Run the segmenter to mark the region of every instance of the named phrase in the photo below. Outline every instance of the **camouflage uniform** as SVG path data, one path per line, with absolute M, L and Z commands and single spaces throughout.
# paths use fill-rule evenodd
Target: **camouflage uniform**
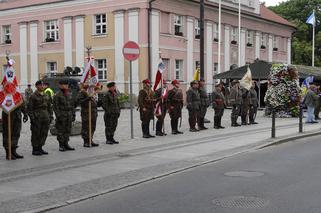
M 156 135 L 161 136 L 165 135 L 165 133 L 163 133 L 163 128 L 164 120 L 166 115 L 167 109 L 166 103 L 167 101 L 167 95 L 165 98 L 164 96 L 162 101 L 162 93 L 165 90 L 161 88 L 160 88 L 155 91 L 155 98 L 158 103 L 159 101 L 160 113 L 161 114 L 156 115 L 157 119 L 156 126 Z
M 59 90 L 55 95 L 53 99 L 53 109 L 55 113 L 56 118 L 56 122 L 55 126 L 57 131 L 57 139 L 59 143 L 59 150 L 62 151 L 68 150 L 72 150 L 68 143 L 69 141 L 69 137 L 71 133 L 72 123 L 75 119 L 75 106 L 74 101 L 73 101 L 71 92 L 67 91 Z
M 78 103 L 81 107 L 81 118 L 82 122 L 81 135 L 84 141 L 84 147 L 88 147 L 90 143 L 89 138 L 89 101 L 91 104 L 91 139 L 93 138 L 94 133 L 96 129 L 96 123 L 98 114 L 97 113 L 97 102 L 94 97 L 90 97 L 87 91 L 83 89 L 78 93 L 77 101 Z M 98 144 L 94 143 L 93 144 L 91 140 L 91 144 L 96 147 Z
M 149 130 L 150 120 L 154 119 L 154 105 L 155 101 L 154 98 L 154 94 L 150 87 L 148 86 L 144 86 L 144 89 L 140 90 L 138 98 L 138 102 L 140 113 L 140 119 L 142 122 L 141 126 L 142 126 L 143 137 L 145 138 L 149 138 L 152 137 Z
M 256 124 L 255 119 L 257 113 L 258 105 L 258 98 L 256 90 L 253 88 L 251 88 L 250 91 L 250 105 L 249 118 L 250 124 Z
M 31 133 L 31 141 L 33 149 L 33 153 L 37 152 L 40 154 L 43 152 L 42 148 L 45 144 L 46 139 L 48 135 L 49 127 L 50 123 L 53 118 L 53 114 L 50 97 L 46 94 L 44 93 L 40 93 L 37 89 L 30 97 L 28 104 L 28 114 L 30 118 L 31 126 L 30 125 Z
M 18 148 L 18 143 L 22 126 L 22 117 L 21 113 L 25 114 L 24 115 L 24 121 L 26 116 L 27 118 L 27 112 L 25 103 L 24 103 L 18 107 L 10 113 L 11 123 L 11 141 L 12 155 L 12 159 L 21 158 L 24 156 L 21 156 L 16 153 L 16 149 Z M 3 110 L 2 112 L 2 116 L 3 134 L 2 132 L 3 138 L 3 147 L 4 147 L 6 151 L 7 158 L 8 160 L 8 147 L 9 149 L 8 142 L 8 114 L 6 114 Z
M 214 128 L 218 129 L 219 128 L 225 128 L 221 126 L 221 120 L 224 113 L 225 103 L 225 98 L 222 92 L 220 90 L 220 92 L 216 90 L 212 93 L 213 101 L 213 106 L 215 114 L 214 117 Z
M 230 93 L 229 101 L 232 106 L 231 119 L 232 126 L 239 126 L 239 124 L 237 122 L 238 117 L 240 113 L 240 109 L 241 103 L 242 102 L 240 90 L 238 86 L 236 85 L 235 85 L 231 88 Z
M 118 99 L 118 95 L 116 92 L 108 91 L 104 96 L 102 100 L 102 106 L 105 112 L 104 115 L 105 129 L 106 143 L 112 144 L 113 143 L 118 143 L 118 142 L 114 140 L 114 134 L 116 130 L 118 122 L 118 117 L 119 119 L 121 109 L 120 108 L 120 104 Z
M 183 99 L 183 95 L 182 90 L 175 87 L 173 89 L 169 90 L 168 94 L 167 103 L 168 111 L 171 119 L 171 123 L 172 133 L 174 134 L 181 133 L 183 132 L 178 131 L 178 119 L 182 117 Z
M 249 90 L 245 89 L 246 88 L 241 88 L 242 101 L 241 108 L 241 119 L 242 125 L 246 125 L 248 124 L 247 117 L 249 114 L 251 98 L 251 94 L 250 94 Z
M 191 86 L 187 92 L 186 91 L 187 99 L 187 107 L 189 114 L 189 120 L 190 130 L 194 131 L 196 130 L 195 126 L 197 122 L 199 127 L 200 125 L 200 119 L 199 115 L 201 104 L 201 100 L 200 95 L 198 89 L 193 89 Z

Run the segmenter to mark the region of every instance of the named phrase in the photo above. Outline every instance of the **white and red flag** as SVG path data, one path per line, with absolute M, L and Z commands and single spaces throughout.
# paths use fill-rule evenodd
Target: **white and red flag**
M 91 85 L 97 86 L 99 85 L 98 76 L 94 66 L 94 59 L 93 57 L 89 57 L 86 65 L 80 82 L 82 83 L 86 83 L 87 82 Z
M 14 62 L 12 59 L 8 59 L 7 67 L 5 71 L 4 77 L 1 83 L 0 88 L 0 107 L 7 113 L 9 113 L 19 106 L 23 103 L 23 98 L 20 91 L 17 79 L 16 78 L 15 71 L 13 67 Z
M 164 72 L 166 68 L 165 69 L 165 65 L 162 60 L 161 58 L 158 66 L 158 70 L 156 75 L 155 82 L 153 89 L 154 91 L 158 88 L 157 87 L 161 81 L 162 79 L 163 72 Z
M 161 97 L 160 101 L 158 101 L 156 105 L 154 114 L 157 116 L 160 116 L 162 113 L 162 107 L 161 109 L 162 100 L 166 98 L 168 94 L 168 90 L 167 88 L 163 88 Z

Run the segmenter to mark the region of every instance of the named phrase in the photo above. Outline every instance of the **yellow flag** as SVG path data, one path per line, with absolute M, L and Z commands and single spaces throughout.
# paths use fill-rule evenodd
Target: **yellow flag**
M 200 68 L 198 68 L 195 70 L 194 77 L 193 79 L 197 81 L 201 80 L 200 79 Z

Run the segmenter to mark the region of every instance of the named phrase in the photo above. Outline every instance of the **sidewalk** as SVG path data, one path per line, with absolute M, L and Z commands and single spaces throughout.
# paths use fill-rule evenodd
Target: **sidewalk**
M 188 132 L 187 112 L 184 111 L 182 126 L 183 135 L 170 135 L 169 118 L 166 119 L 165 126 L 168 135 L 164 137 L 157 137 L 153 139 L 145 139 L 141 138 L 140 124 L 138 112 L 134 112 L 134 127 L 135 139 L 130 140 L 129 110 L 122 111 L 115 139 L 122 142 L 118 145 L 105 145 L 103 115 L 100 111 L 94 140 L 101 145 L 96 148 L 83 148 L 81 136 L 71 137 L 71 145 L 75 147 L 77 151 L 62 153 L 58 151 L 58 144 L 55 137 L 49 135 L 45 148 L 49 152 L 48 156 L 37 157 L 31 155 L 29 123 L 24 125 L 20 142 L 19 153 L 24 154 L 25 160 L 5 161 L 4 151 L 0 151 L 0 212 L 16 212 L 34 209 L 46 209 L 50 206 L 62 206 L 83 199 L 112 191 L 131 185 L 149 180 L 201 164 L 217 160 L 270 143 L 271 118 L 262 117 L 263 111 L 258 112 L 257 120 L 260 124 L 230 128 L 230 110 L 226 110 L 223 120 L 223 125 L 226 129 L 219 130 L 213 129 L 213 109 L 208 109 L 207 118 L 212 122 L 206 125 L 210 129 L 195 133 Z M 291 136 L 298 136 L 298 118 L 276 118 L 276 136 L 280 138 Z M 321 124 L 304 125 L 304 131 L 314 133 L 320 130 Z

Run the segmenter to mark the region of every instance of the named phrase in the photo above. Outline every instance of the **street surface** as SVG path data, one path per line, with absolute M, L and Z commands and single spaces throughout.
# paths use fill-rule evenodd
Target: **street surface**
M 52 211 L 52 213 L 83 213 L 96 212 L 131 213 L 243 213 L 257 212 L 262 213 L 316 213 L 321 211 L 321 189 L 320 185 L 321 169 L 321 136 L 316 136 L 309 138 L 250 152 L 232 157 L 160 179 L 97 197 L 93 199 L 75 204 Z

